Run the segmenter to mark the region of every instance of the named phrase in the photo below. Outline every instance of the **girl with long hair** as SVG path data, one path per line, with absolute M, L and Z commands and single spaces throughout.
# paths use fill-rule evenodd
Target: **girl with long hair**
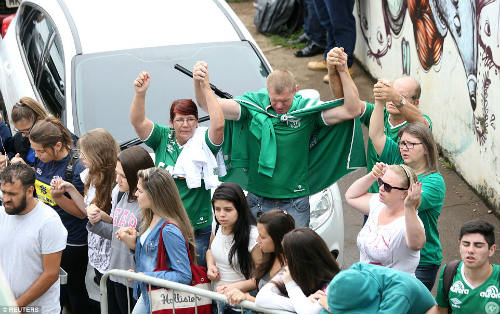
M 57 188 L 62 179 L 71 183 L 82 197 L 84 190 L 84 184 L 79 175 L 84 169 L 84 165 L 70 152 L 73 143 L 70 133 L 62 124 L 60 120 L 54 117 L 47 117 L 34 125 L 29 134 L 30 144 L 35 153 L 34 167 L 36 174 L 35 186 L 38 199 L 52 207 L 59 215 L 68 232 L 67 245 L 62 255 L 61 266 L 68 274 L 67 285 L 62 286 L 61 297 L 62 303 L 70 308 L 72 313 L 89 313 L 89 301 L 85 283 L 85 277 L 88 263 L 87 224 L 86 214 L 81 210 L 73 199 L 65 195 L 64 190 Z
M 112 206 L 110 215 L 111 221 L 107 220 L 101 209 L 94 214 L 89 214 L 89 218 L 90 224 L 88 230 L 101 236 L 111 241 L 109 269 L 135 269 L 134 252 L 130 249 L 135 247 L 135 242 L 140 222 L 141 222 L 139 205 L 135 195 L 138 179 L 137 174 L 139 170 L 146 169 L 154 167 L 154 163 L 150 155 L 143 147 L 138 146 L 134 146 L 124 150 L 118 154 L 115 171 L 116 173 L 116 185 L 112 192 Z M 130 298 L 130 305 L 127 299 L 127 295 L 133 295 L 133 290 L 127 280 L 120 277 L 110 276 L 107 286 L 108 292 L 107 296 L 109 313 L 129 313 L 135 305 L 135 299 Z
M 112 204 L 112 191 L 115 185 L 115 170 L 119 148 L 118 144 L 109 132 L 101 128 L 90 131 L 84 134 L 78 141 L 79 151 L 79 159 L 86 169 L 80 174 L 81 179 L 84 183 L 84 198 L 72 184 L 61 179 L 56 179 L 53 185 L 54 190 L 62 191 L 69 194 L 82 213 L 89 217 L 90 222 L 95 221 L 97 217 L 101 218 L 109 223 L 112 220 L 110 216 Z M 95 283 L 98 284 L 103 274 L 107 271 L 109 266 L 111 241 L 95 233 L 91 232 L 88 235 L 88 252 L 89 264 L 94 268 L 95 276 Z M 88 228 L 92 225 L 89 222 Z
M 420 250 L 425 244 L 425 231 L 423 225 L 417 213 L 417 209 L 420 204 L 421 184 L 417 182 L 417 176 L 411 168 L 405 165 L 387 165 L 383 163 L 377 163 L 370 173 L 355 181 L 344 194 L 348 204 L 363 214 L 368 215 L 368 219 L 358 235 L 357 244 L 360 251 L 360 262 L 376 264 L 402 271 L 413 275 L 420 259 Z M 366 193 L 375 180 L 379 185 L 379 193 Z
M 190 284 L 192 276 L 187 248 L 188 246 L 190 255 L 195 257 L 195 242 L 194 233 L 188 216 L 184 208 L 173 178 L 166 170 L 154 167 L 139 171 L 136 195 L 141 212 L 141 222 L 137 236 L 135 248 L 136 271 L 151 276 L 184 284 Z M 134 282 L 134 297 L 138 299 L 132 313 L 150 313 L 150 306 L 147 288 L 147 284 L 140 282 Z M 154 271 L 157 261 L 160 232 L 164 243 L 169 271 Z
M 35 161 L 35 154 L 30 145 L 29 138 L 29 134 L 36 122 L 45 119 L 48 115 L 43 106 L 35 100 L 29 97 L 22 97 L 13 107 L 11 113 L 11 117 L 14 127 L 18 131 L 13 137 L 6 122 L 0 114 L 0 131 L 2 143 L 6 155 L 10 158 L 20 158 L 32 167 Z M 0 162 L 0 168 L 4 163 L 5 162 Z
M 400 130 L 398 142 L 389 138 L 384 134 L 383 113 L 385 102 L 375 92 L 375 105 L 370 122 L 369 135 L 381 162 L 397 165 L 403 163 L 412 168 L 422 186 L 421 202 L 418 208 L 418 216 L 422 220 L 425 230 L 426 244 L 420 252 L 420 261 L 414 275 L 431 291 L 442 260 L 442 250 L 437 223 L 444 201 L 446 189 L 444 179 L 438 171 L 438 154 L 437 147 L 430 129 L 421 123 L 410 123 Z
M 318 302 L 320 297 L 325 295 L 324 291 L 329 283 L 340 270 L 339 266 L 323 240 L 316 232 L 311 229 L 306 227 L 302 227 L 288 232 L 283 238 L 282 245 L 287 266 L 259 291 L 256 297 L 256 305 L 272 309 L 279 309 L 299 313 L 320 313 L 322 307 Z
M 208 278 L 215 283 L 217 292 L 225 294 L 235 288 L 245 292 L 255 289 L 255 282 L 252 276 L 255 265 L 258 265 L 261 259 L 261 251 L 257 245 L 258 232 L 255 219 L 249 209 L 244 193 L 240 186 L 234 183 L 227 182 L 222 184 L 213 192 L 212 203 L 217 223 L 213 227 L 210 242 L 210 246 L 206 253 Z M 218 309 L 219 313 L 233 313 L 234 309 L 229 304 L 219 303 Z
M 262 252 L 262 261 L 257 266 L 254 272 L 253 277 L 255 281 L 255 288 L 260 289 L 269 281 L 285 266 L 286 262 L 281 243 L 285 234 L 289 232 L 295 228 L 295 222 L 293 217 L 285 211 L 276 209 L 263 213 L 259 218 L 257 224 L 258 234 L 257 243 Z M 235 288 L 226 293 L 226 295 L 231 305 L 237 304 L 244 300 L 255 302 L 255 297 L 249 293 L 241 291 L 240 289 Z

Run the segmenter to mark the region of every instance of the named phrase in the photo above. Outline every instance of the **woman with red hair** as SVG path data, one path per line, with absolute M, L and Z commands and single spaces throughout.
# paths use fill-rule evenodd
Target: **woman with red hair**
M 213 93 L 205 93 L 210 119 L 210 128 L 198 127 L 198 112 L 196 104 L 190 99 L 182 99 L 174 100 L 170 108 L 170 126 L 161 126 L 145 117 L 145 102 L 146 94 L 151 78 L 148 72 L 141 72 L 134 82 L 135 94 L 130 111 L 130 120 L 137 134 L 143 142 L 155 151 L 155 166 L 164 168 L 172 174 L 185 208 L 195 231 L 196 245 L 196 253 L 199 265 L 206 266 L 205 258 L 210 238 L 212 220 L 211 197 L 210 188 L 217 184 L 217 163 L 215 157 L 219 150 L 223 140 L 224 118 L 222 111 Z M 209 85 L 208 76 L 204 77 L 194 75 L 194 85 L 199 84 L 203 90 L 211 91 Z M 207 67 L 206 63 L 198 62 L 195 66 L 195 73 L 201 69 Z M 199 167 L 200 159 L 203 166 Z M 196 163 L 192 162 L 195 157 Z

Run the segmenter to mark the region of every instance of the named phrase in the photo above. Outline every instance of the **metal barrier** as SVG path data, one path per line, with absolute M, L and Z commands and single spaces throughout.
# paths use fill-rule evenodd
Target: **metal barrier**
M 107 289 L 106 283 L 110 275 L 142 282 L 149 284 L 149 289 L 152 286 L 161 287 L 171 289 L 174 291 L 181 291 L 186 293 L 190 293 L 217 301 L 226 302 L 226 296 L 215 292 L 202 289 L 179 283 L 157 278 L 123 270 L 113 269 L 105 273 L 102 277 L 100 282 L 101 302 L 100 301 L 101 309 L 101 314 L 108 314 Z M 254 302 L 244 301 L 237 305 L 243 310 L 246 309 L 265 314 L 290 314 L 291 312 L 279 310 L 272 310 L 256 306 Z M 175 299 L 174 302 L 174 306 L 173 313 L 175 313 Z M 131 296 L 127 295 L 129 303 Z

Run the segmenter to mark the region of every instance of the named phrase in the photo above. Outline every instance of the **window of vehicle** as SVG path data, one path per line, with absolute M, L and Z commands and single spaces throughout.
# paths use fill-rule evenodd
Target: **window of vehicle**
M 47 109 L 55 116 L 61 116 L 64 109 L 65 96 L 64 85 L 64 74 L 63 51 L 61 41 L 54 24 L 50 18 L 43 12 L 39 9 L 30 5 L 24 5 L 20 10 L 20 14 L 18 26 L 19 41 L 23 52 L 32 83 Z
M 106 128 L 120 143 L 137 137 L 129 121 L 129 110 L 134 94 L 133 82 L 141 70 L 148 71 L 152 77 L 146 100 L 146 116 L 161 125 L 169 126 L 169 109 L 173 100 L 181 98 L 190 98 L 194 100 L 193 79 L 173 68 L 177 63 L 191 71 L 196 61 L 207 61 L 211 82 L 220 89 L 236 97 L 248 91 L 256 91 L 264 87 L 269 70 L 250 44 L 244 40 L 238 42 L 211 43 L 148 48 L 75 56 L 73 62 L 72 80 L 75 90 L 72 95 L 73 103 L 76 108 L 75 131 L 77 135 L 98 127 Z M 200 109 L 199 117 L 207 115 Z

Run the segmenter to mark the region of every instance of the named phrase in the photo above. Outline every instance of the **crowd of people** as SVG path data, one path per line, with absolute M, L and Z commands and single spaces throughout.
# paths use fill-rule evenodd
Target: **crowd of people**
M 189 99 L 174 100 L 170 108 L 170 126 L 162 126 L 146 117 L 146 96 L 152 77 L 142 71 L 133 82 L 135 93 L 130 109 L 130 122 L 140 139 L 154 151 L 154 162 L 146 148 L 135 146 L 121 151 L 113 136 L 104 129 L 93 129 L 77 139 L 58 118 L 47 115 L 42 105 L 29 98 L 21 98 L 11 111 L 12 122 L 17 131 L 13 137 L 4 120 L 0 124 L 3 154 L 0 161 L 3 208 L 0 212 L 0 266 L 19 307 L 39 306 L 43 313 L 59 313 L 63 306 L 72 313 L 91 313 L 94 309 L 87 293 L 85 278 L 88 263 L 93 269 L 96 283 L 109 269 L 121 269 L 189 285 L 195 280 L 193 265 L 203 266 L 214 290 L 226 296 L 226 301 L 212 304 L 213 313 L 240 313 L 239 302 L 251 301 L 262 307 L 302 313 L 435 313 L 498 313 L 500 309 L 500 266 L 489 263 L 496 249 L 493 225 L 483 221 L 466 222 L 460 231 L 459 242 L 461 261 L 447 264 L 440 273 L 436 299 L 431 294 L 443 258 L 437 221 L 444 203 L 445 183 L 438 169 L 436 144 L 432 135 L 430 119 L 419 111 L 420 86 L 413 78 L 403 77 L 393 82 L 379 80 L 374 87 L 375 104 L 361 101 L 349 71 L 350 59 L 344 49 L 334 47 L 326 55 L 329 83 L 336 100 L 324 103 L 300 97 L 293 74 L 285 70 L 275 70 L 268 76 L 266 88 L 231 99 L 217 99 L 210 86 L 208 64 L 201 61 L 194 64 L 193 79 L 196 103 Z M 348 203 L 366 217 L 357 239 L 361 260 L 342 271 L 323 239 L 309 227 L 310 213 L 308 196 L 330 185 L 350 171 L 356 147 L 364 151 L 363 137 L 358 128 L 361 122 L 368 127 L 370 139 L 366 156 L 367 174 L 352 184 L 344 195 Z M 111 276 L 107 283 L 108 313 L 149 313 L 153 308 L 147 283 Z M 198 106 L 210 115 L 210 128 L 198 126 Z M 67 284 L 59 285 L 59 267 L 67 271 Z

